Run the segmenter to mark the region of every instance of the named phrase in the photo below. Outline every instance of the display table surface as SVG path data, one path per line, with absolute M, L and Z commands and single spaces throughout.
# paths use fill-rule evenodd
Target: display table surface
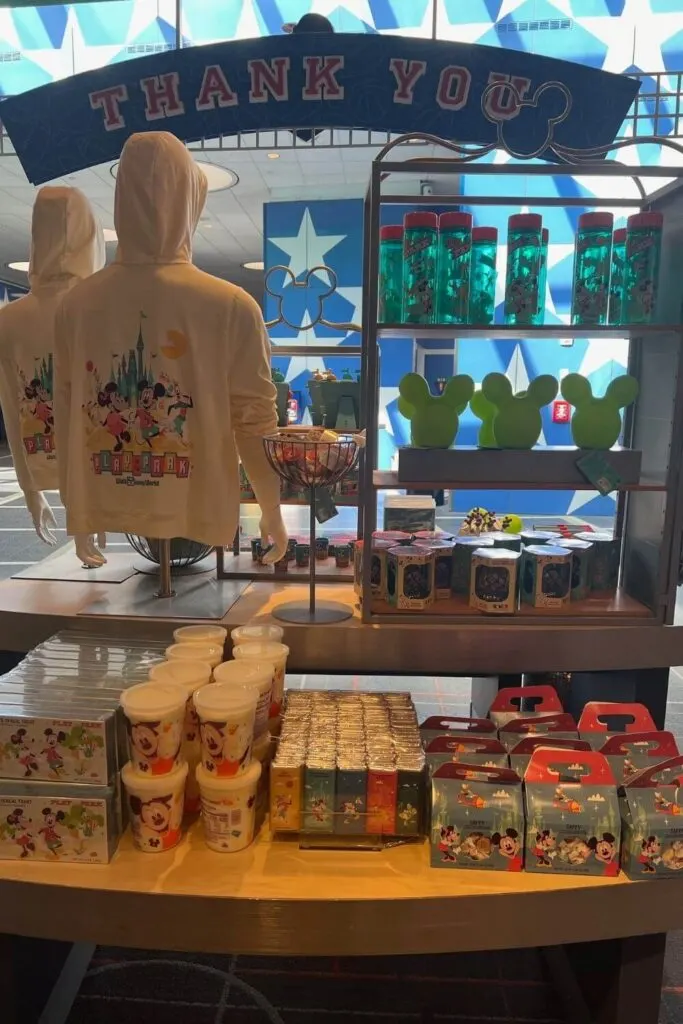
M 271 841 L 267 835 L 241 854 L 223 855 L 206 849 L 197 823 L 174 851 L 162 854 L 138 854 L 126 834 L 112 864 L 105 866 L 0 861 L 0 931 L 55 939 L 191 951 L 304 955 L 359 955 L 439 952 L 549 945 L 649 934 L 683 927 L 683 902 L 677 882 L 630 882 L 626 879 L 430 868 L 427 843 L 373 851 L 300 850 L 296 841 Z

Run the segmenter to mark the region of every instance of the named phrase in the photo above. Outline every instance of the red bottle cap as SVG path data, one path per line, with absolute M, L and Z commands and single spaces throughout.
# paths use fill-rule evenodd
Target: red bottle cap
M 403 241 L 403 227 L 400 225 L 388 225 L 380 228 L 380 240 L 383 241 L 394 240 Z
M 435 230 L 438 228 L 438 216 L 434 213 L 423 211 L 410 212 L 404 216 L 404 229 L 420 227 L 431 228 Z
M 490 242 L 497 243 L 498 236 L 498 232 L 496 228 L 483 226 L 473 228 L 472 237 L 473 242 L 477 241 L 482 242 Z
M 661 229 L 663 225 L 663 214 L 651 211 L 633 215 L 628 218 L 627 223 L 627 230 L 643 228 L 657 228 Z
M 611 231 L 613 227 L 613 222 L 614 218 L 612 213 L 607 212 L 590 212 L 581 214 L 578 221 L 578 230 L 593 228 L 603 228 Z
M 541 234 L 541 240 L 543 244 L 547 245 L 549 242 L 549 232 L 547 228 L 543 228 Z
M 455 211 L 441 214 L 439 218 L 439 230 L 450 228 L 459 228 L 472 230 L 472 216 L 470 213 Z
M 626 241 L 627 232 L 626 228 L 619 228 L 614 231 L 613 238 L 613 244 L 624 244 Z
M 536 230 L 540 232 L 542 228 L 542 219 L 541 215 L 535 214 L 520 214 L 510 216 L 508 223 L 508 231 L 531 230 Z

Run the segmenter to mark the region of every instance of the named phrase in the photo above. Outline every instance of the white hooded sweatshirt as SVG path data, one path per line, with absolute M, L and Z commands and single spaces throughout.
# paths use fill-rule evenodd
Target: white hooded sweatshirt
M 55 316 L 64 295 L 78 282 L 102 267 L 106 261 L 102 231 L 85 196 L 76 188 L 45 186 L 38 191 L 32 214 L 32 238 L 29 275 L 30 293 L 0 309 L 0 404 L 19 485 L 24 492 L 58 489 L 59 485 L 57 455 L 63 449 L 55 431 L 53 407 L 53 363 Z
M 279 506 L 279 479 L 266 461 L 261 438 L 276 429 L 276 392 L 270 376 L 270 344 L 258 304 L 240 288 L 202 272 L 191 264 L 191 240 L 206 199 L 206 179 L 182 143 L 167 132 L 134 134 L 124 146 L 117 174 L 115 208 L 118 249 L 115 263 L 82 283 L 66 297 L 58 317 L 56 356 L 56 424 L 66 442 L 66 456 L 60 459 L 61 494 L 67 511 L 67 532 L 128 532 L 159 538 L 182 536 L 214 545 L 231 543 L 239 522 L 238 450 L 265 517 Z

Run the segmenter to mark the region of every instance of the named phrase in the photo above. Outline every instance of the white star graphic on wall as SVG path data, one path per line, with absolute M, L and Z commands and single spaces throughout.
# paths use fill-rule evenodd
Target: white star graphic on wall
M 317 235 L 308 207 L 306 207 L 296 236 L 272 237 L 268 239 L 288 256 L 287 264 L 293 275 L 297 278 L 306 271 L 318 265 L 325 265 L 327 254 L 341 242 L 346 239 L 347 235 Z M 319 274 L 320 279 L 327 282 L 327 275 Z M 285 286 L 288 281 L 285 276 Z
M 375 20 L 370 5 L 370 0 L 317 0 L 313 6 L 316 14 L 322 15 L 328 18 L 336 14 L 349 14 L 353 15 L 371 27 L 375 27 Z

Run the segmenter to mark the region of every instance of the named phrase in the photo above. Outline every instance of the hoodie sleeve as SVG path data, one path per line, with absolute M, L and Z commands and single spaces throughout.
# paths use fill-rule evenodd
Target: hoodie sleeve
M 68 333 L 65 329 L 64 302 L 57 311 L 55 322 L 53 408 L 55 423 L 55 431 L 59 439 L 59 457 L 58 462 L 60 495 L 63 506 L 67 507 L 67 484 L 70 449 L 70 399 L 71 395 L 70 362 L 68 343 Z
M 25 453 L 21 433 L 17 393 L 17 382 L 11 378 L 16 377 L 16 368 L 10 365 L 5 353 L 5 347 L 0 338 L 0 404 L 3 414 L 3 420 L 8 441 L 19 486 L 24 493 L 36 490 L 32 480 Z
M 230 331 L 232 355 L 228 383 L 235 440 L 239 455 L 262 511 L 268 512 L 280 505 L 280 479 L 267 461 L 261 438 L 277 429 L 276 389 L 271 379 L 271 345 L 259 306 L 247 293 L 241 293 L 236 299 Z

